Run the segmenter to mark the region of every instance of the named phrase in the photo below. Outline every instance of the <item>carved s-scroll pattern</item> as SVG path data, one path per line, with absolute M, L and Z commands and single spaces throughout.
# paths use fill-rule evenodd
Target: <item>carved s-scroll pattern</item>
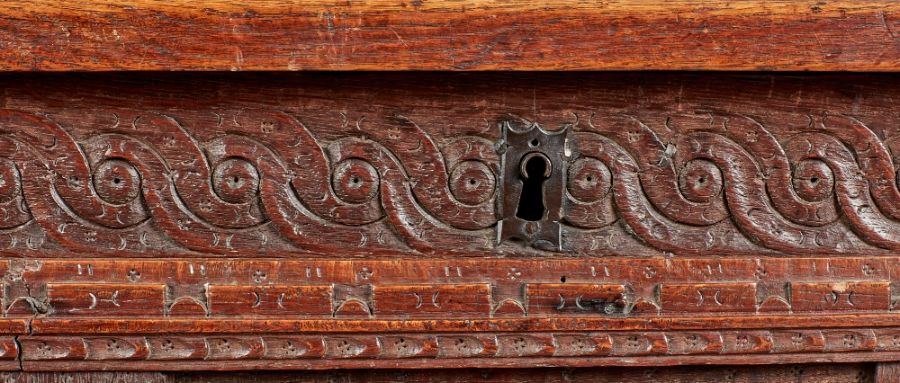
M 0 248 L 15 252 L 42 250 L 154 256 L 172 254 L 254 255 L 262 253 L 325 254 L 339 249 L 370 254 L 461 254 L 536 253 L 514 244 L 495 244 L 499 158 L 495 131 L 479 136 L 449 137 L 431 134 L 409 117 L 359 116 L 354 133 L 323 141 L 297 116 L 266 110 L 241 111 L 216 127 L 192 126 L 177 117 L 151 113 L 80 137 L 48 116 L 14 110 L 0 112 Z M 897 182 L 897 137 L 881 137 L 859 120 L 843 115 L 810 116 L 807 130 L 769 129 L 753 117 L 738 115 L 671 115 L 665 132 L 631 116 L 596 116 L 574 128 L 575 155 L 567 167 L 567 202 L 564 207 L 563 251 L 583 255 L 601 255 L 619 245 L 640 253 L 736 254 L 740 253 L 805 254 L 886 253 L 900 249 L 900 192 Z M 215 131 L 213 139 L 198 140 L 196 130 Z
M 813 117 L 808 131 L 777 139 L 758 122 L 747 116 L 711 116 L 700 118 L 691 116 L 665 145 L 648 126 L 632 118 L 596 119 L 589 130 L 580 132 L 576 141 L 581 158 L 576 161 L 577 179 L 569 182 L 570 203 L 566 218 L 577 227 L 596 228 L 610 221 L 614 210 L 636 237 L 655 248 L 674 253 L 695 252 L 733 252 L 745 240 L 762 247 L 786 253 L 844 253 L 897 248 L 897 221 L 890 216 L 892 207 L 882 210 L 880 206 L 893 206 L 892 193 L 897 191 L 896 170 L 886 146 L 858 120 L 843 116 Z M 593 180 L 603 185 L 612 178 L 612 193 L 601 192 L 602 197 L 585 205 L 582 187 Z M 580 161 L 590 161 L 593 171 L 585 172 Z

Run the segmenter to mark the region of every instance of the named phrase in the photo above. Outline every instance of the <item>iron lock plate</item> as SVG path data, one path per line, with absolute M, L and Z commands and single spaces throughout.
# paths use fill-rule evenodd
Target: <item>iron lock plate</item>
M 506 121 L 501 124 L 502 134 L 499 149 L 502 155 L 500 192 L 502 196 L 500 208 L 501 220 L 498 225 L 498 243 L 510 240 L 516 240 L 534 248 L 550 251 L 561 251 L 562 247 L 560 222 L 565 195 L 564 190 L 566 179 L 566 165 L 572 155 L 569 140 L 570 128 L 567 126 L 557 131 L 546 131 L 535 122 L 521 129 L 514 127 L 512 122 Z

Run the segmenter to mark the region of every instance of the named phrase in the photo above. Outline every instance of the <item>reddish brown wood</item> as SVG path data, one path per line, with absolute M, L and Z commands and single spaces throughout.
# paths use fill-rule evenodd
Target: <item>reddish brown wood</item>
M 3 75 L 0 95 L 0 245 L 4 317 L 0 322 L 0 369 L 32 371 L 136 370 L 149 371 L 479 368 L 717 365 L 895 362 L 900 359 L 900 319 L 896 314 L 900 222 L 898 78 L 892 75 L 794 75 L 581 73 L 577 75 L 488 73 L 136 74 Z M 502 141 L 502 126 L 570 129 L 569 140 L 551 156 L 559 173 L 560 249 L 499 236 L 505 185 L 522 181 L 501 164 L 511 142 Z M 823 382 L 870 378 L 875 366 L 814 367 Z M 416 373 L 420 380 L 456 377 Z M 348 372 L 350 379 L 382 379 Z M 570 378 L 545 371 L 546 380 Z
M 14 382 L 493 382 L 898 382 L 900 238 L 900 82 L 891 74 L 531 73 L 340 73 L 172 74 L 131 72 L 123 74 L 0 74 L 0 258 L 0 380 Z M 900 68 L 899 5 L 890 1 L 542 1 L 198 1 L 7 1 L 0 5 L 0 71 L 496 70 L 736 70 L 895 71 Z M 543 161 L 543 173 L 525 165 L 529 157 Z
M 251 381 L 266 383 L 316 383 L 320 382 L 373 383 L 453 383 L 472 382 L 509 383 L 535 380 L 541 382 L 556 383 L 578 381 L 591 381 L 637 383 L 647 382 L 678 383 L 682 382 L 717 383 L 724 382 L 747 383 L 771 382 L 776 383 L 845 383 L 870 382 L 873 377 L 873 368 L 869 365 L 846 365 L 820 365 L 772 366 L 764 369 L 743 367 L 729 367 L 630 368 L 579 369 L 575 370 L 547 369 L 536 369 L 510 370 L 506 369 L 486 370 L 381 371 L 363 370 L 332 372 L 253 373 L 149 373 L 115 372 L 45 373 L 8 373 L 0 376 L 12 383 L 202 383 L 212 382 L 233 383 Z
M 900 382 L 900 369 L 897 363 L 878 363 L 874 381 L 877 383 L 889 383 Z
M 582 78 L 575 84 L 553 74 L 529 81 L 497 75 L 476 79 L 394 75 L 380 81 L 377 77 L 325 75 L 279 79 L 276 84 L 252 77 L 197 82 L 186 85 L 90 79 L 58 91 L 21 78 L 5 89 L 4 130 L 15 139 L 4 141 L 10 182 L 4 226 L 23 228 L 0 238 L 13 255 L 31 251 L 46 256 L 64 256 L 69 252 L 141 257 L 180 256 L 189 251 L 211 256 L 324 257 L 339 251 L 386 257 L 398 254 L 429 257 L 539 254 L 506 241 L 497 245 L 495 230 L 499 157 L 492 147 L 498 139 L 497 121 L 575 127 L 573 167 L 590 162 L 593 170 L 582 175 L 605 185 L 590 197 L 579 196 L 585 186 L 574 181 L 567 184 L 563 254 L 866 255 L 890 254 L 899 246 L 894 225 L 899 194 L 892 151 L 896 144 L 896 117 L 891 113 L 894 77 L 796 79 L 772 77 L 742 78 L 662 75 L 644 79 L 628 75 Z M 455 185 L 476 181 L 460 167 L 480 168 L 494 180 L 481 202 L 471 206 Z M 57 201 L 44 191 L 52 174 L 54 189 L 72 212 L 57 209 Z M 131 199 L 123 203 L 102 188 L 86 184 L 113 185 Z M 703 192 L 688 185 L 702 179 L 710 185 Z M 797 186 L 815 178 L 815 192 Z M 366 192 L 350 198 L 344 191 L 361 189 Z M 868 150 L 875 150 L 864 162 L 855 159 Z M 56 158 L 52 169 L 38 158 Z M 858 265 L 875 274 L 878 265 Z M 376 174 L 376 179 L 352 174 Z M 31 143 L 33 150 L 15 142 Z
M 300 383 L 320 381 L 324 378 L 353 383 L 358 382 L 438 382 L 458 383 L 474 381 L 496 383 L 506 383 L 528 381 L 536 381 L 552 383 L 578 381 L 620 382 L 625 383 L 655 382 L 668 383 L 684 382 L 711 383 L 727 382 L 744 383 L 770 382 L 779 383 L 797 382 L 806 383 L 817 382 L 822 383 L 869 382 L 873 376 L 871 367 L 866 365 L 845 365 L 821 366 L 774 366 L 767 368 L 728 367 L 724 368 L 694 367 L 668 368 L 659 369 L 623 368 L 560 370 L 556 369 L 492 370 L 459 370 L 413 371 L 378 373 L 363 371 L 356 371 L 323 375 L 313 374 L 288 377 L 283 375 L 253 375 L 252 378 L 267 383 L 277 383 L 296 382 Z M 206 382 L 238 382 L 248 378 L 248 375 L 187 375 L 174 381 L 195 383 Z
M 798 301 L 792 306 L 795 311 L 848 310 L 887 309 L 891 308 L 891 301 L 885 297 L 890 296 L 890 282 L 858 282 L 860 283 L 836 284 L 814 283 L 792 284 L 792 297 Z
M 68 71 L 73 70 L 343 70 L 354 69 L 381 70 L 425 69 L 434 70 L 712 69 L 717 70 L 827 70 L 896 71 L 900 66 L 900 6 L 889 0 L 850 1 L 780 0 L 703 1 L 695 0 L 661 1 L 625 0 L 586 2 L 567 0 L 540 1 L 431 0 L 335 1 L 254 1 L 210 0 L 172 3 L 146 0 L 114 1 L 92 0 L 6 0 L 0 8 L 0 70 Z
M 46 287 L 48 300 L 53 302 L 53 314 L 60 316 L 93 316 L 102 315 L 106 312 L 115 312 L 119 315 L 125 316 L 138 315 L 163 315 L 165 285 L 85 284 L 48 283 Z
M 715 284 L 665 284 L 660 287 L 659 299 L 664 305 L 663 309 L 668 311 L 687 312 L 719 312 L 754 311 L 756 302 L 756 283 L 717 283 Z
M 310 286 L 272 285 L 268 286 L 252 285 L 231 286 L 227 285 L 209 285 L 206 292 L 206 298 L 210 315 L 247 315 L 254 316 L 277 315 L 330 316 L 333 311 L 332 305 L 334 301 L 332 287 L 326 285 Z
M 412 285 L 395 285 L 373 286 L 372 303 L 372 312 L 382 312 L 389 316 L 411 316 L 415 317 L 428 316 L 489 316 L 491 312 L 491 293 L 490 284 L 483 284 Z

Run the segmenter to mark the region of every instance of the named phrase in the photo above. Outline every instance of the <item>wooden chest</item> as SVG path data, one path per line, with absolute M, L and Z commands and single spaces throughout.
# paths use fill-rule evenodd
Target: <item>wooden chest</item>
M 439 0 L 196 2 L 38 0 L 0 3 L 0 273 L 3 287 L 0 326 L 0 369 L 14 382 L 321 382 L 566 382 L 578 380 L 628 382 L 900 382 L 900 254 L 900 76 L 900 4 L 889 1 L 548 1 Z

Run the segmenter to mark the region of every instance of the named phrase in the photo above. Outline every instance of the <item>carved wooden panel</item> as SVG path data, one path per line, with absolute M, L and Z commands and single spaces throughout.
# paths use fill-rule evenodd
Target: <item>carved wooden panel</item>
M 636 383 L 680 383 L 684 382 L 713 383 L 729 382 L 740 383 L 756 383 L 761 382 L 784 383 L 871 383 L 876 376 L 875 368 L 870 365 L 847 364 L 825 365 L 769 366 L 762 368 L 755 366 L 640 368 L 593 368 L 571 369 L 547 368 L 477 370 L 460 369 L 438 370 L 360 370 L 327 372 L 315 371 L 225 373 L 121 372 L 72 372 L 52 373 L 46 372 L 0 373 L 0 379 L 12 383 L 211 383 L 243 383 L 249 381 L 271 383 L 369 382 L 374 383 L 458 383 L 470 382 L 509 383 L 525 381 L 535 381 L 553 383 L 580 381 L 590 381 Z M 890 377 L 885 369 L 878 369 L 877 378 Z
M 4 75 L 0 92 L 0 266 L 3 277 L 3 317 L 0 321 L 0 368 L 11 370 L 195 370 L 673 365 L 896 361 L 900 356 L 900 320 L 897 316 L 900 233 L 900 123 L 898 78 L 887 75 L 578 74 L 256 74 Z M 545 183 L 544 213 L 559 244 L 546 246 L 501 235 L 519 177 L 504 164 L 519 147 L 504 131 L 538 129 L 569 132 L 548 154 L 559 188 Z M 521 230 L 544 233 L 544 221 L 527 219 Z

